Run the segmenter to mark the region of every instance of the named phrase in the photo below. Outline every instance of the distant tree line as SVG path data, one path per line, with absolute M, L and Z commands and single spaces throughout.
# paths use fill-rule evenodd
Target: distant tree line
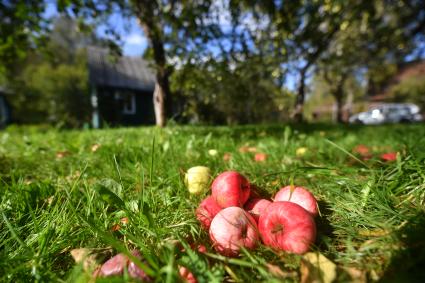
M 376 0 L 369 1 L 353 0 L 302 1 L 244 0 L 191 1 L 149 0 L 128 1 L 114 0 L 65 1 L 57 0 L 56 5 L 59 12 L 75 20 L 83 30 L 91 28 L 84 23 L 106 23 L 109 16 L 119 13 L 124 17 L 137 19 L 150 43 L 146 56 L 152 60 L 156 76 L 154 99 L 157 125 L 164 126 L 172 116 L 173 101 L 185 101 L 185 108 L 179 117 L 180 121 L 231 124 L 290 120 L 305 121 L 305 97 L 329 99 L 336 103 L 336 121 L 343 122 L 343 108 L 367 94 L 374 94 L 394 72 L 388 71 L 413 58 L 423 58 L 425 19 L 425 2 L 417 0 L 392 1 Z M 87 86 L 82 82 L 87 75 L 84 69 L 84 57 L 80 51 L 88 37 L 75 34 L 71 40 L 60 38 L 42 16 L 46 3 L 42 2 L 25 6 L 22 1 L 7 1 L 0 4 L 1 27 L 0 32 L 0 83 L 14 81 L 16 86 L 21 86 L 22 99 L 46 96 L 51 105 L 36 104 L 18 103 L 25 112 L 24 105 L 55 123 L 62 121 L 69 126 L 79 126 L 87 120 L 90 111 L 87 96 Z M 411 95 L 420 102 L 423 87 L 420 82 L 410 82 L 394 90 L 394 100 Z M 116 42 L 97 40 L 113 50 L 119 42 L 118 36 Z M 73 110 L 73 98 L 87 106 Z M 295 80 L 295 88 L 291 91 L 286 88 L 288 80 Z M 110 33 L 116 35 L 115 27 L 110 27 Z

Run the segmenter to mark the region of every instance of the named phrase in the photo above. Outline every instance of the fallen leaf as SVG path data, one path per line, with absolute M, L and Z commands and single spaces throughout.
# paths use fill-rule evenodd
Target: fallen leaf
M 255 147 L 248 147 L 248 152 L 253 153 L 257 152 L 257 148 Z
M 361 270 L 353 267 L 341 267 L 342 272 L 344 272 L 349 278 L 349 282 L 354 283 L 363 283 L 367 282 L 366 272 L 365 270 Z
M 301 262 L 301 267 L 300 271 L 301 275 L 301 283 L 330 283 L 334 281 L 337 275 L 336 270 L 337 266 L 330 260 L 320 253 L 309 252 L 304 255 Z
M 249 147 L 247 146 L 242 146 L 239 148 L 239 152 L 242 153 L 247 153 L 249 149 Z
M 100 265 L 99 264 L 97 260 L 97 255 L 93 253 L 91 249 L 85 248 L 77 248 L 79 249 L 74 249 L 69 252 L 77 264 L 83 263 L 83 268 L 85 271 L 93 269 Z
M 56 158 L 61 159 L 65 157 L 70 155 L 70 152 L 68 151 L 58 151 L 56 154 Z
M 397 160 L 397 154 L 399 153 L 395 152 L 386 152 L 388 153 L 384 153 L 380 155 L 381 160 L 388 162 L 391 162 Z
M 91 151 L 94 152 L 95 152 L 102 146 L 99 144 L 93 144 L 91 147 Z
M 279 266 L 268 263 L 267 262 L 266 266 L 269 272 L 274 276 L 280 278 L 290 278 L 298 276 L 296 275 L 298 274 L 294 271 L 291 272 L 283 271 Z
M 122 227 L 118 224 L 114 224 L 111 228 L 111 231 L 116 232 L 114 231 L 119 231 L 121 228 Z
M 385 236 L 391 233 L 390 232 L 390 231 L 382 229 L 361 229 L 358 231 L 359 235 L 363 236 L 372 237 L 380 237 Z
M 52 196 L 48 197 L 46 200 L 45 198 L 45 203 L 48 203 L 46 204 L 51 205 L 53 202 L 55 198 L 53 197 L 55 196 Z
M 266 161 L 267 157 L 267 154 L 263 153 L 256 153 L 254 157 L 254 161 L 258 162 L 262 162 Z
M 127 217 L 124 217 L 120 219 L 120 222 L 125 225 L 126 224 L 128 224 L 129 220 Z
M 301 157 L 305 155 L 308 150 L 306 147 L 299 147 L 301 148 L 297 148 L 296 152 L 296 156 Z
M 230 161 L 232 157 L 231 153 L 224 153 L 223 158 L 223 160 L 227 162 L 228 161 Z

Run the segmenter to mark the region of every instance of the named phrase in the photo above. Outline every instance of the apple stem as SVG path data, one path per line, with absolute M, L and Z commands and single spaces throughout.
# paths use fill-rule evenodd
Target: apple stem
M 273 228 L 271 232 L 274 233 L 272 234 L 278 233 L 282 231 L 283 231 L 284 228 L 283 225 L 279 224 L 277 225 Z

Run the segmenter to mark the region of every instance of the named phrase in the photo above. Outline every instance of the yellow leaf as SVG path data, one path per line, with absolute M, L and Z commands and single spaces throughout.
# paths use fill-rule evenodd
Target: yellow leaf
M 337 268 L 335 264 L 323 255 L 320 253 L 309 252 L 303 256 L 301 264 L 301 283 L 330 283 L 334 281 L 337 275 L 336 270 Z

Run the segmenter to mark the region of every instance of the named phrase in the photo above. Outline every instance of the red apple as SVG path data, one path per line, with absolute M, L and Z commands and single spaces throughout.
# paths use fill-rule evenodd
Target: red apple
M 280 189 L 275 196 L 274 201 L 288 201 L 297 204 L 301 206 L 314 216 L 318 216 L 318 211 L 317 202 L 313 194 L 306 189 L 302 187 L 296 187 L 290 185 Z
M 217 176 L 213 182 L 212 187 L 212 195 L 218 205 L 223 208 L 234 206 L 242 207 L 249 197 L 250 193 L 250 185 L 248 181 L 244 176 L 239 173 L 235 171 L 226 171 Z
M 100 271 L 99 275 L 104 277 L 116 275 L 121 275 L 123 272 L 128 263 L 128 258 L 125 254 L 119 253 L 108 260 L 102 265 Z
M 302 254 L 308 251 L 311 244 L 315 241 L 316 233 L 316 227 L 313 217 L 303 208 L 297 204 L 285 201 L 277 201 L 269 205 L 260 216 L 258 227 L 264 244 L 273 248 L 276 249 L 298 254 Z
M 389 162 L 396 161 L 397 159 L 397 152 L 386 152 L 388 153 L 384 153 L 380 155 L 381 160 Z
M 180 266 L 179 269 L 179 273 L 181 277 L 183 282 L 192 283 L 197 283 L 197 281 L 192 272 L 189 271 L 186 267 Z
M 105 277 L 117 275 L 122 275 L 125 268 L 127 268 L 129 276 L 132 278 L 140 279 L 144 281 L 150 281 L 150 277 L 123 253 L 119 253 L 104 263 L 99 270 L 96 270 L 93 275 L 96 276 Z M 140 259 L 142 258 L 140 252 L 136 250 L 132 251 L 132 255 Z
M 202 226 L 203 227 L 208 230 L 210 226 L 211 222 L 214 217 L 222 208 L 217 204 L 212 196 L 209 196 L 202 201 L 196 211 L 196 216 L 197 218 L 200 222 Z
M 264 199 L 256 198 L 252 198 L 254 199 L 247 200 L 249 201 L 245 204 L 244 209 L 250 213 L 257 222 L 258 224 L 259 217 L 260 215 L 268 205 L 272 203 L 271 201 Z
M 225 256 L 237 256 L 241 248 L 244 247 L 248 249 L 254 249 L 259 239 L 258 229 L 255 221 L 250 214 L 239 207 L 229 207 L 222 210 L 216 215 L 211 223 L 210 230 L 209 229 L 210 238 L 216 251 Z

